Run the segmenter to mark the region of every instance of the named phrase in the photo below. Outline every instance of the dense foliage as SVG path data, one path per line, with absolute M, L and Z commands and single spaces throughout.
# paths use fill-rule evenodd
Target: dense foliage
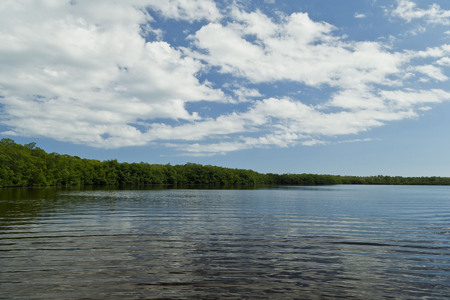
M 1 139 L 0 144 L 0 186 L 4 187 L 11 186 L 56 186 L 79 185 L 143 185 L 160 184 L 183 185 L 199 184 L 218 185 L 252 185 L 263 182 L 264 175 L 248 170 L 230 169 L 212 166 L 204 166 L 190 163 L 185 165 L 178 165 L 174 166 L 142 163 L 119 163 L 115 160 L 103 161 L 88 159 L 82 159 L 76 156 L 63 155 L 55 153 L 48 154 L 33 143 L 22 145 L 16 144 L 12 139 Z
M 304 174 L 261 174 L 250 170 L 234 169 L 189 163 L 184 165 L 165 165 L 142 163 L 120 163 L 115 160 L 101 161 L 54 153 L 47 153 L 33 143 L 24 145 L 16 144 L 12 139 L 1 139 L 0 144 L 0 187 L 29 186 L 113 185 L 152 185 L 159 184 L 182 185 L 213 185 L 230 186 L 268 184 L 287 185 L 318 185 L 341 184 L 419 184 L 450 185 L 450 178 L 436 177 L 395 177 L 385 176 L 363 177 Z

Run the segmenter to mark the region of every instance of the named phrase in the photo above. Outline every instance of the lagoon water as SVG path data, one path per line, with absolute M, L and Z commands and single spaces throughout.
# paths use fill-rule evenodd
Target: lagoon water
M 250 190 L 192 189 L 142 189 L 138 190 L 116 189 L 67 190 L 57 189 L 0 189 L 0 299 L 338 299 L 450 299 L 450 187 L 434 186 L 343 186 L 279 187 Z

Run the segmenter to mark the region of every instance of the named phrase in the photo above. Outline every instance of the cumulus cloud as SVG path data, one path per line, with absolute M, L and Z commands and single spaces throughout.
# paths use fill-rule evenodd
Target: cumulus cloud
M 450 25 L 450 10 L 442 9 L 439 5 L 435 4 L 430 5 L 427 9 L 422 9 L 417 7 L 416 3 L 410 0 L 398 0 L 396 8 L 392 11 L 392 15 L 403 19 L 409 22 L 416 19 L 424 19 L 426 22 L 431 23 L 446 25 Z
M 423 66 L 416 66 L 415 69 L 418 72 L 426 75 L 430 78 L 440 81 L 444 81 L 448 80 L 448 77 L 444 74 L 443 73 L 441 69 L 435 66 L 431 65 L 425 65 Z
M 147 0 L 145 1 L 139 1 L 142 6 L 149 7 L 157 11 L 167 18 L 178 19 L 190 21 L 197 21 L 203 19 L 213 21 L 222 17 L 216 6 L 214 1 L 206 0 L 167 0 L 163 1 L 159 0 Z
M 2 45 L 0 52 L 0 89 L 6 117 L 3 123 L 12 127 L 10 134 L 25 135 L 39 135 L 98 146 L 114 147 L 147 143 L 141 131 L 130 124 L 142 119 L 167 118 L 189 120 L 196 120 L 198 116 L 185 110 L 186 101 L 220 101 L 225 98 L 222 92 L 204 83 L 200 83 L 196 75 L 204 66 L 163 41 L 146 42 L 139 27 L 152 19 L 144 9 L 137 9 L 129 4 L 105 1 L 79 1 L 70 3 L 61 1 L 25 1 L 25 4 L 14 1 L 4 1 L 0 4 L 1 18 L 0 40 Z M 202 16 L 194 4 L 191 15 L 186 5 L 175 5 L 178 9 L 183 8 L 186 16 L 195 17 Z M 155 2 L 149 2 L 150 7 L 156 6 Z M 137 4 L 143 1 L 133 1 Z
M 421 89 L 417 84 L 424 79 L 441 84 L 449 81 L 446 73 L 449 63 L 450 44 L 417 51 L 395 51 L 379 41 L 355 41 L 337 34 L 338 30 L 332 24 L 312 20 L 307 13 L 298 12 L 287 15 L 280 13 L 269 16 L 260 10 L 246 11 L 234 5 L 225 12 L 219 10 L 214 1 L 186 0 L 157 1 L 153 0 L 135 0 L 123 2 L 99 1 L 5 1 L 0 2 L 0 99 L 2 112 L 0 122 L 9 129 L 3 134 L 26 136 L 41 136 L 98 147 L 118 147 L 158 143 L 194 155 L 210 155 L 245 149 L 268 147 L 310 146 L 328 143 L 326 138 L 354 135 L 397 120 L 416 117 L 431 105 L 450 100 L 450 93 L 441 88 Z M 192 31 L 180 29 L 189 46 L 178 47 L 164 40 L 163 28 L 157 27 L 156 16 L 187 24 L 197 23 Z M 320 99 L 312 101 L 303 93 L 266 96 L 264 89 L 278 83 L 294 84 L 299 92 L 304 88 L 322 91 Z M 399 1 L 397 15 L 411 21 L 417 14 L 407 17 L 409 12 L 422 11 L 407 1 Z M 436 7 L 432 10 L 444 20 L 447 12 Z M 204 110 L 190 109 L 196 103 L 208 108 Z M 421 14 L 423 18 L 431 17 L 431 12 Z
M 444 57 L 440 59 L 437 62 L 437 64 L 444 66 L 450 66 L 450 57 Z
M 207 54 L 197 54 L 198 58 L 206 61 L 212 65 L 220 67 L 221 72 L 248 79 L 255 83 L 288 80 L 314 86 L 326 85 L 337 86 L 351 86 L 364 84 L 368 82 L 388 83 L 388 76 L 399 72 L 399 67 L 404 61 L 402 55 L 388 52 L 382 44 L 374 42 L 348 42 L 338 36 L 333 35 L 334 27 L 328 23 L 312 21 L 306 13 L 296 13 L 282 18 L 281 22 L 276 22 L 260 12 L 247 13 L 240 11 L 234 11 L 235 22 L 225 25 L 214 23 L 209 24 L 200 29 L 193 38 L 197 47 L 204 50 Z M 249 40 L 250 35 L 253 39 Z

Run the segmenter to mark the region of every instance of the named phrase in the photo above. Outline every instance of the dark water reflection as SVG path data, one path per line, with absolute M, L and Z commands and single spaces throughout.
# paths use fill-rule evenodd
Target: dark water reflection
M 0 191 L 0 299 L 6 299 L 246 299 L 273 298 L 288 299 L 450 299 L 450 187 L 335 186 L 305 188 L 293 187 L 253 190 L 199 190 L 193 189 L 107 190 L 5 189 Z

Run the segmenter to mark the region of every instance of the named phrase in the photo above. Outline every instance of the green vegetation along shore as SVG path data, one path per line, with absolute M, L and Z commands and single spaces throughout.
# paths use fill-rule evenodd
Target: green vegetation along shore
M 450 185 L 450 177 L 407 177 L 373 176 L 365 177 L 330 175 L 300 174 L 262 174 L 251 170 L 235 169 L 189 163 L 184 165 L 166 165 L 142 163 L 120 163 L 115 160 L 101 161 L 90 159 L 82 159 L 76 156 L 72 156 L 46 152 L 34 143 L 22 145 L 15 143 L 12 139 L 0 139 L 0 187 L 28 187 L 51 186 L 79 186 L 94 185 L 98 186 L 111 185 L 158 185 L 162 184 L 175 185 L 204 185 L 237 186 L 260 185 L 322 185 L 345 184 L 387 184 L 410 185 Z

